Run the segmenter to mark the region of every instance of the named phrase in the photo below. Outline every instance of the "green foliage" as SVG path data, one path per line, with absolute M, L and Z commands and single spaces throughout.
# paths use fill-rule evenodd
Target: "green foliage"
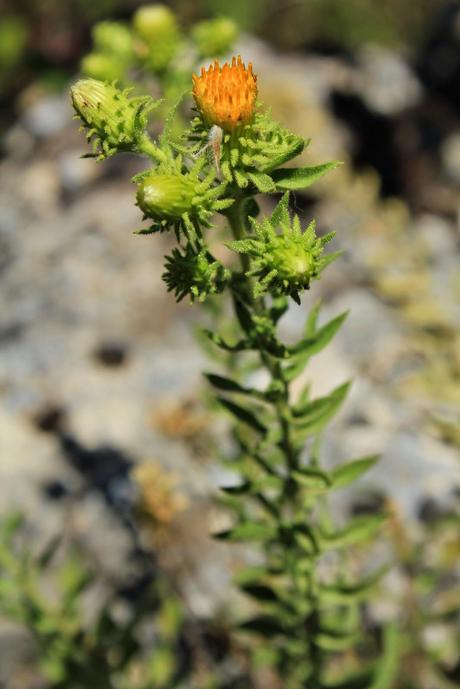
M 301 296 L 338 254 L 323 252 L 334 233 L 317 236 L 314 220 L 303 231 L 299 217 L 289 213 L 289 191 L 307 187 L 337 166 L 334 162 L 311 167 L 285 168 L 281 166 L 297 157 L 307 143 L 275 122 L 268 112 L 250 109 L 256 83 L 251 72 L 235 59 L 230 66 L 201 73 L 197 115 L 178 141 L 172 135 L 173 108 L 161 136 L 155 142 L 146 135 L 133 149 L 151 157 L 152 167 L 136 176 L 138 206 L 153 225 L 140 233 L 175 229 L 178 245 L 167 259 L 164 279 L 179 301 L 186 296 L 202 302 L 209 294 L 229 294 L 234 313 L 230 328 L 205 332 L 211 342 L 231 361 L 231 369 L 206 374 L 220 408 L 231 421 L 235 448 L 227 463 L 239 476 L 239 482 L 222 490 L 222 501 L 233 516 L 232 526 L 215 535 L 223 541 L 251 543 L 257 549 L 260 566 L 245 570 L 239 578 L 240 588 L 255 602 L 255 615 L 239 624 L 240 633 L 270 641 L 270 664 L 288 689 L 326 687 L 330 671 L 353 653 L 370 661 L 365 687 L 391 688 L 396 664 L 394 632 L 384 633 L 386 649 L 382 657 L 363 621 L 362 611 L 385 570 L 380 568 L 363 576 L 350 576 L 341 558 L 375 541 L 385 520 L 385 514 L 364 515 L 336 525 L 328 507 L 330 494 L 353 483 L 374 466 L 377 457 L 364 457 L 326 469 L 320 466 L 319 451 L 322 434 L 345 400 L 350 384 L 344 382 L 323 397 L 311 398 L 308 386 L 294 399 L 292 384 L 312 359 L 330 342 L 344 321 L 346 313 L 319 325 L 319 305 L 312 307 L 299 341 L 287 344 L 279 337 L 279 321 L 288 308 L 288 296 L 299 305 Z M 239 255 L 240 265 L 226 267 L 214 258 L 209 231 L 215 214 L 220 214 L 226 236 L 225 244 Z M 178 31 L 167 12 L 148 9 L 135 17 L 134 29 L 142 37 L 155 30 L 158 19 L 168 22 L 170 38 Z M 259 206 L 254 197 L 260 193 L 269 194 L 286 191 L 270 216 L 259 220 Z M 254 387 L 248 379 L 248 371 L 264 371 L 266 384 Z M 121 132 L 124 109 L 121 105 L 114 116 Z M 195 30 L 195 39 L 200 42 L 210 25 Z M 224 132 L 216 122 L 236 123 Z M 146 21 L 141 29 L 139 16 Z

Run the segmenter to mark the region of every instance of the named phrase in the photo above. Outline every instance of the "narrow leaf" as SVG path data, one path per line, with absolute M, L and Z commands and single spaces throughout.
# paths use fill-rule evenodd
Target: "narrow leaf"
M 332 170 L 342 163 L 338 161 L 333 161 L 316 166 L 309 166 L 298 168 L 286 168 L 275 170 L 270 174 L 276 186 L 277 190 L 294 190 L 303 189 L 308 187 L 325 175 L 328 171 Z
M 268 541 L 275 537 L 277 530 L 276 528 L 267 524 L 259 522 L 244 522 L 231 529 L 214 534 L 214 537 L 220 540 L 239 541 Z
M 385 520 L 387 515 L 372 515 L 365 517 L 359 517 L 353 520 L 343 529 L 333 532 L 322 532 L 320 537 L 321 549 L 325 550 L 346 547 L 372 538 Z
M 244 631 L 253 633 L 268 638 L 272 638 L 279 635 L 284 635 L 286 631 L 277 618 L 269 615 L 262 615 L 249 620 L 248 620 L 241 624 L 239 628 Z
M 219 396 L 217 399 L 222 406 L 240 421 L 251 427 L 255 430 L 262 434 L 266 434 L 266 427 L 260 422 L 252 411 L 242 406 Z
M 378 459 L 378 455 L 371 455 L 340 465 L 331 472 L 331 476 L 334 488 L 341 488 L 347 486 L 355 481 L 374 466 Z
M 270 176 L 261 172 L 251 172 L 247 175 L 251 181 L 260 193 L 265 193 L 275 192 L 275 184 Z

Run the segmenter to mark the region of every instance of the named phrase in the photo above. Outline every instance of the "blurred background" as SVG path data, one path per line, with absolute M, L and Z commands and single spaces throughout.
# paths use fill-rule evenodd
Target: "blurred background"
M 84 621 L 88 611 L 101 610 L 113 599 L 135 607 L 149 586 L 164 576 L 189 613 L 186 632 L 178 632 L 182 670 L 199 647 L 212 663 L 225 662 L 231 645 L 226 630 L 231 575 L 249 553 L 211 541 L 208 534 L 219 529 L 223 518 L 213 499 L 218 486 L 233 479 L 219 460 L 226 446 L 226 422 L 210 409 L 200 372 L 212 367 L 193 333 L 201 323 L 200 309 L 183 302 L 177 306 L 161 280 L 163 258 L 172 246 L 168 236 L 133 236 L 141 221 L 130 179 L 144 164 L 128 154 L 100 163 L 81 157 L 89 150 L 69 107 L 69 86 L 81 72 L 81 61 L 94 47 L 94 24 L 106 20 L 128 23 L 142 3 L 134 0 L 0 0 L 0 514 L 24 513 L 23 537 L 27 546 L 41 552 L 58 536 L 79 552 L 69 566 L 73 603 L 85 588 Z M 312 141 L 302 158 L 307 165 L 338 159 L 345 163 L 310 191 L 295 194 L 293 204 L 306 220 L 316 216 L 320 228 L 337 231 L 336 246 L 345 252 L 298 307 L 294 306 L 282 322 L 287 339 L 299 332 L 309 306 L 321 297 L 325 318 L 351 308 L 344 329 L 308 374 L 320 395 L 347 378 L 355 378 L 351 397 L 328 435 L 325 463 L 380 451 L 381 462 L 337 510 L 368 511 L 390 500 L 400 527 L 418 544 L 429 537 L 429 524 L 459 508 L 460 390 L 460 206 L 460 3 L 448 0 L 251 0 L 179 0 L 169 3 L 185 36 L 202 20 L 224 16 L 235 21 L 234 53 L 253 63 L 263 101 L 283 125 Z M 82 687 L 69 679 L 64 650 L 44 657 L 13 614 L 0 618 L 0 688 Z M 451 575 L 460 568 L 458 530 L 447 560 L 444 551 L 438 556 Z M 404 596 L 406 570 L 399 571 L 387 586 Z M 226 675 L 244 674 L 239 649 Z M 97 584 L 74 574 L 84 560 Z M 33 574 L 47 585 L 47 565 L 46 557 Z M 137 687 L 134 668 L 123 687 Z M 94 689 L 117 686 L 92 678 Z M 391 600 L 377 614 L 392 616 Z M 460 663 L 453 649 L 445 662 Z M 170 678 L 155 687 L 174 687 Z M 154 642 L 140 633 L 144 646 Z

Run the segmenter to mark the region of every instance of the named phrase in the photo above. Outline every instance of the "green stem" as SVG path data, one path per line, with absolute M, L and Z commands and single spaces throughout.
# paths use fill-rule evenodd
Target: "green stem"
M 148 135 L 144 133 L 140 138 L 137 144 L 137 151 L 142 154 L 146 155 L 153 160 L 160 163 L 166 161 L 166 155 L 160 148 L 155 145 Z

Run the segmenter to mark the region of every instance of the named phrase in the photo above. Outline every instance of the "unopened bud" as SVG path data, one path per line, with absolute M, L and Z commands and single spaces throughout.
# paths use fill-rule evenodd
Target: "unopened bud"
M 130 31 L 124 24 L 117 22 L 104 21 L 96 24 L 93 29 L 92 34 L 94 44 L 97 52 L 115 56 L 122 60 L 130 60 L 133 50 L 133 39 Z
M 192 202 L 195 195 L 195 182 L 185 175 L 177 174 L 153 174 L 141 179 L 137 194 L 137 202 L 139 207 L 143 212 L 145 216 L 156 221 L 167 220 L 172 223 L 180 220 L 183 214 L 192 211 Z
M 192 36 L 197 46 L 198 51 L 201 57 L 215 57 L 227 53 L 231 48 L 237 37 L 237 27 L 234 21 L 228 18 L 223 17 L 204 21 L 197 23 L 192 31 Z
M 168 7 L 160 4 L 149 5 L 139 8 L 135 13 L 133 17 L 133 26 L 138 36 L 147 42 L 159 41 L 163 42 L 165 38 L 172 38 L 177 36 L 178 30 L 176 19 L 174 15 Z
M 147 123 L 147 114 L 153 105 L 149 97 L 130 98 L 126 90 L 122 91 L 110 84 L 93 79 L 84 79 L 77 82 L 71 89 L 71 95 L 73 106 L 87 131 L 87 139 L 94 137 L 94 147 L 100 158 L 104 158 L 118 151 L 131 151 L 136 150 L 139 142 L 145 131 Z

